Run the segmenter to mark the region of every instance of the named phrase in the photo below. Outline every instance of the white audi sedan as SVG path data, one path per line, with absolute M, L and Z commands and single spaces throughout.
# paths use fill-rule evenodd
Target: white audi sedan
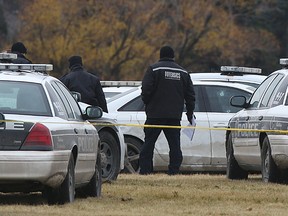
M 240 95 L 244 94 L 247 98 L 252 94 L 255 88 L 247 85 L 227 82 L 223 82 L 193 81 L 196 95 L 196 105 L 194 113 L 196 117 L 196 128 L 192 141 L 183 128 L 181 134 L 181 146 L 183 154 L 183 162 L 181 166 L 181 171 L 226 171 L 225 141 L 225 130 L 229 120 L 240 108 L 234 107 L 229 104 L 230 98 L 235 95 Z M 134 88 L 107 100 L 109 113 L 111 117 L 115 118 L 120 126 L 123 133 L 128 150 L 128 159 L 131 163 L 136 173 L 139 168 L 138 160 L 141 147 L 144 141 L 144 136 L 143 125 L 146 119 L 143 102 L 141 98 L 141 86 Z M 167 171 L 167 167 L 169 162 L 169 148 L 163 132 L 156 143 L 154 154 L 154 171 Z M 186 127 L 188 123 L 186 117 L 184 109 L 181 125 Z
M 47 71 L 52 70 L 52 65 L 36 64 L 19 64 L 0 63 L 0 171 L 0 192 L 42 192 L 51 204 L 73 202 L 77 188 L 89 196 L 100 197 L 102 184 L 101 178 L 100 141 L 96 128 L 87 120 L 102 117 L 102 110 L 98 107 L 87 107 L 85 116 L 81 111 L 78 104 L 67 89 L 59 80 L 48 75 Z

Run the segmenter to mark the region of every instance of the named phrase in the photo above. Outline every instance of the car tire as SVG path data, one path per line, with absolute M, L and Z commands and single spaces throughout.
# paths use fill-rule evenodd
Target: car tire
M 261 154 L 261 165 L 262 181 L 267 183 L 270 182 L 277 182 L 279 181 L 280 173 L 272 157 L 271 152 L 271 148 L 270 143 L 268 137 L 265 137 L 263 141 L 263 144 Z
M 139 157 L 142 145 L 142 142 L 134 138 L 130 137 L 125 137 L 125 142 L 127 146 L 127 158 L 128 162 L 129 163 L 125 164 L 125 167 L 123 171 L 125 173 L 138 173 L 140 169 L 139 164 Z
M 240 167 L 237 162 L 234 156 L 234 152 L 232 140 L 232 134 L 230 133 L 228 137 L 226 154 L 227 162 L 227 164 L 226 175 L 228 179 L 238 179 L 236 180 L 243 179 L 247 179 L 248 177 L 248 172 Z
M 101 142 L 100 146 L 101 154 L 102 174 L 102 181 L 105 182 L 109 181 L 116 180 L 120 171 L 120 155 L 121 155 L 119 146 L 115 138 L 112 134 L 107 131 L 101 131 L 100 130 L 99 135 Z
M 74 157 L 72 153 L 69 160 L 69 161 L 67 174 L 59 189 L 60 200 L 60 204 L 70 203 L 74 201 L 75 197 L 75 170 Z
M 101 159 L 101 155 L 100 152 L 97 156 L 95 171 L 95 172 L 89 183 L 85 188 L 86 195 L 90 196 L 91 197 L 99 197 L 101 196 L 102 186 L 102 172 Z

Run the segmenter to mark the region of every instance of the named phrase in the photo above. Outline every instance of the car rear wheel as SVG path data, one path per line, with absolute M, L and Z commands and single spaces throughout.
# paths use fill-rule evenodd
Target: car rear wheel
M 139 158 L 140 152 L 142 145 L 141 141 L 138 140 L 130 137 L 125 137 L 125 142 L 127 146 L 127 157 L 128 163 L 125 164 L 124 173 L 138 173 L 140 168 L 139 165 Z
M 73 154 L 71 154 L 68 166 L 68 169 L 67 174 L 63 182 L 60 187 L 59 191 L 60 195 L 60 204 L 69 203 L 73 202 L 75 197 L 75 171 L 74 158 Z
M 248 177 L 248 172 L 242 169 L 238 164 L 234 156 L 233 144 L 232 141 L 232 134 L 230 133 L 228 138 L 227 145 L 226 155 L 227 159 L 227 166 L 226 175 L 228 179 L 247 179 Z
M 265 182 L 277 182 L 279 181 L 280 173 L 272 157 L 271 152 L 271 148 L 270 143 L 268 137 L 265 137 L 263 141 L 263 145 L 261 153 L 261 157 L 262 161 L 261 165 L 262 165 L 261 169 L 262 175 L 262 181 Z
M 101 142 L 100 146 L 101 152 L 102 175 L 102 181 L 104 182 L 114 180 L 116 180 L 120 171 L 120 150 L 117 142 L 115 138 L 112 134 L 107 131 L 101 131 L 100 130 L 99 135 Z
M 95 197 L 99 197 L 101 196 L 102 184 L 102 172 L 101 161 L 101 157 L 100 152 L 97 156 L 96 166 L 95 168 L 95 172 L 89 183 L 86 187 L 86 193 L 88 196 Z

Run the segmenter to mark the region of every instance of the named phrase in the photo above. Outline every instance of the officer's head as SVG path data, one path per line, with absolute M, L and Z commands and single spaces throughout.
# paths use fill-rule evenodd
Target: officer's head
M 20 53 L 25 54 L 27 53 L 27 49 L 22 42 L 17 42 L 13 44 L 11 48 L 11 52 L 16 52 Z
M 174 58 L 174 50 L 169 46 L 163 46 L 160 50 L 160 59 L 165 58 Z
M 72 56 L 68 59 L 69 63 L 69 68 L 71 68 L 76 65 L 81 66 L 83 65 L 81 56 Z

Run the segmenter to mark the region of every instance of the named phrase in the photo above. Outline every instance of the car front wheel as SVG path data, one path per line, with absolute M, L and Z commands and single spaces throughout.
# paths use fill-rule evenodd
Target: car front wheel
M 124 172 L 127 173 L 138 173 L 140 168 L 139 167 L 139 158 L 140 152 L 142 145 L 141 141 L 131 137 L 125 137 L 125 142 L 127 146 L 127 153 L 126 157 L 128 161 L 127 162 L 125 165 Z
M 234 153 L 232 139 L 232 134 L 230 133 L 228 138 L 227 145 L 226 155 L 227 159 L 227 166 L 226 175 L 228 179 L 247 179 L 248 177 L 248 172 L 241 168 L 238 164 L 234 156 Z
M 279 179 L 279 171 L 272 157 L 271 152 L 271 148 L 270 143 L 268 137 L 265 137 L 263 141 L 263 145 L 261 153 L 261 157 L 262 161 L 261 165 L 262 165 L 261 169 L 262 175 L 262 181 L 265 182 L 277 182 Z
M 114 180 L 116 180 L 120 171 L 120 150 L 117 142 L 115 138 L 112 134 L 107 131 L 101 131 L 100 130 L 99 135 L 101 142 L 100 148 L 101 150 L 101 154 L 102 174 L 102 178 L 103 182 Z

